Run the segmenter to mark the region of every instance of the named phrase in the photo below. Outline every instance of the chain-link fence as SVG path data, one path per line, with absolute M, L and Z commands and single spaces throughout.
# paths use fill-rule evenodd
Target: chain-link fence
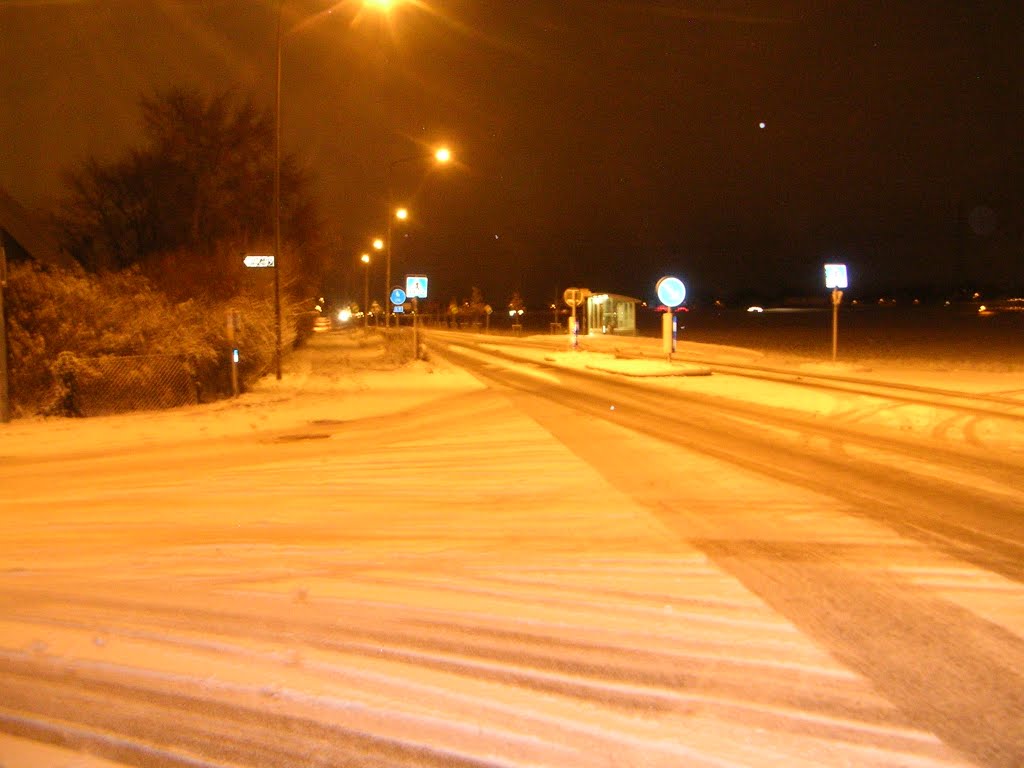
M 145 356 L 109 356 L 94 358 L 76 358 L 64 362 L 57 370 L 58 397 L 53 410 L 65 416 L 97 416 L 137 410 L 169 408 L 197 403 L 198 395 L 195 368 L 189 360 L 174 356 L 149 355 Z

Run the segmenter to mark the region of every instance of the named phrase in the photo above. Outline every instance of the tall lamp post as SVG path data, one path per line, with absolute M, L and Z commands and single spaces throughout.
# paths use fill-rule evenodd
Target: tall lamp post
M 280 193 L 281 171 L 281 92 L 282 70 L 282 28 L 284 0 L 278 0 L 278 8 L 276 30 L 276 61 L 274 167 L 273 194 L 274 220 L 274 293 L 275 317 L 275 364 L 277 381 L 282 379 L 282 337 L 280 283 L 281 261 L 281 214 Z
M 445 165 L 451 161 L 452 155 L 449 148 L 443 146 L 428 154 L 419 154 L 406 157 L 390 162 L 387 167 L 386 180 L 388 195 L 388 221 L 386 247 L 385 291 L 385 307 L 389 307 L 390 301 L 389 297 L 391 289 L 391 264 L 393 223 L 395 219 L 404 221 L 408 216 L 408 211 L 404 208 L 394 209 L 392 191 L 392 170 L 398 165 L 419 160 L 432 160 L 438 165 Z M 388 327 L 390 318 L 390 311 L 385 311 L 386 327 Z
M 368 327 L 369 306 L 368 293 L 368 281 L 370 258 L 368 252 L 361 255 L 361 261 L 364 265 L 364 302 L 363 307 L 364 325 L 364 329 Z
M 281 105 L 282 71 L 283 17 L 285 0 L 278 0 L 275 43 L 276 63 L 274 123 L 274 169 L 273 192 L 274 244 L 274 294 L 275 316 L 275 359 L 276 377 L 279 381 L 282 377 L 282 323 L 281 300 L 281 189 Z M 388 14 L 399 0 L 364 0 L 364 5 Z
M 391 285 L 391 266 L 393 231 L 393 225 L 395 220 L 405 222 L 408 218 L 408 210 L 404 207 L 399 207 L 389 214 L 388 221 L 388 226 L 386 238 L 386 289 L 388 297 L 390 297 Z M 389 327 L 390 311 L 386 311 L 386 327 Z

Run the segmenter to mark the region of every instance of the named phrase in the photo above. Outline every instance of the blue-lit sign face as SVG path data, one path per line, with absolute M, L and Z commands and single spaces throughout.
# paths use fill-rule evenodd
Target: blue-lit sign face
M 406 276 L 406 292 L 409 298 L 427 298 L 428 278 L 425 276 Z
M 843 289 L 848 287 L 847 269 L 845 264 L 824 264 L 825 274 L 826 288 Z
M 404 304 L 407 298 L 406 292 L 399 287 L 396 287 L 391 290 L 390 299 L 391 303 L 395 305 L 400 305 Z
M 667 276 L 658 281 L 656 288 L 657 295 L 660 302 L 668 307 L 675 307 L 681 305 L 685 299 L 686 293 L 685 285 L 678 278 Z

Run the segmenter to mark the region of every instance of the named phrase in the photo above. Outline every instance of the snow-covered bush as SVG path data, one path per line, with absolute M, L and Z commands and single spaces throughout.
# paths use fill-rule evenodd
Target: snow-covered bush
M 229 367 L 231 354 L 226 333 L 227 304 L 215 305 L 193 300 L 173 304 L 136 270 L 92 275 L 81 270 L 67 271 L 29 263 L 11 265 L 6 296 L 10 366 L 10 392 L 14 412 L 21 415 L 50 411 L 67 412 L 62 404 L 73 401 L 67 389 L 96 368 L 90 361 L 111 356 L 163 356 L 179 358 L 190 370 L 199 390 L 208 398 L 230 389 Z M 243 318 L 236 345 L 245 351 L 239 375 L 243 383 L 266 372 L 273 355 L 272 309 L 266 300 L 237 299 L 229 306 L 240 311 Z

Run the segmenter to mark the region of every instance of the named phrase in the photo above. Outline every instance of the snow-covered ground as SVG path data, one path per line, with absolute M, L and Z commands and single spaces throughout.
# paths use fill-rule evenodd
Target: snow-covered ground
M 482 386 L 474 378 L 441 361 L 413 363 L 393 370 L 376 370 L 359 365 L 315 371 L 308 348 L 290 357 L 281 382 L 269 376 L 237 399 L 179 409 L 86 419 L 21 419 L 0 427 L 0 456 L 28 456 L 82 449 L 155 444 L 168 437 L 175 439 L 247 435 L 309 423 L 321 418 L 326 400 L 335 419 L 357 419 L 412 409 L 436 399 Z M 835 396 L 816 395 L 751 379 L 701 376 L 706 366 L 686 363 L 688 355 L 725 362 L 773 365 L 815 373 L 837 374 L 872 381 L 906 383 L 968 393 L 1002 394 L 1024 399 L 1024 371 L 916 368 L 889 361 L 852 362 L 800 361 L 769 357 L 753 350 L 680 342 L 672 364 L 659 355 L 659 339 L 597 336 L 584 337 L 579 350 L 572 350 L 566 340 L 537 335 L 533 340 L 549 345 L 549 349 L 530 349 L 502 343 L 502 337 L 477 335 L 473 339 L 526 359 L 574 368 L 612 372 L 726 397 L 825 414 L 835 407 Z M 923 431 L 933 427 L 944 415 L 921 408 L 907 408 Z M 674 380 L 685 375 L 685 384 Z
M 0 427 L 0 481 L 5 489 L 0 566 L 0 661 L 111 678 L 127 685 L 189 691 L 199 699 L 293 715 L 399 745 L 429 747 L 436 755 L 510 766 L 960 766 L 970 762 L 902 714 L 885 696 L 727 573 L 661 516 L 610 482 L 506 396 L 438 358 L 380 372 L 341 357 L 324 365 L 325 347 L 319 342 L 290 358 L 282 382 L 270 378 L 235 400 L 177 410 L 79 420 L 21 420 Z M 685 478 L 684 517 L 695 531 L 728 513 L 737 538 L 838 542 L 886 552 L 886 561 L 863 566 L 912 582 L 1024 639 L 1024 589 L 1005 579 L 916 544 L 807 490 L 780 488 L 770 480 L 683 449 L 667 454 L 663 446 L 610 423 L 590 426 L 587 439 L 629 446 L 636 461 Z M 0 767 L 105 768 L 116 764 L 95 756 L 0 735 Z M 784 386 L 712 376 L 657 377 L 644 385 L 672 386 L 778 405 Z M 663 372 L 660 359 L 625 360 L 597 348 L 526 353 L 563 365 L 614 368 L 638 376 Z M 1018 374 L 944 373 L 941 386 L 969 391 L 1021 392 Z M 850 408 L 842 394 L 787 395 L 786 407 L 834 415 Z M 886 418 L 935 429 L 943 415 L 921 408 Z M 1021 446 L 1020 434 L 991 437 L 1012 448 Z M 0 694 L 0 716 L 12 712 Z

